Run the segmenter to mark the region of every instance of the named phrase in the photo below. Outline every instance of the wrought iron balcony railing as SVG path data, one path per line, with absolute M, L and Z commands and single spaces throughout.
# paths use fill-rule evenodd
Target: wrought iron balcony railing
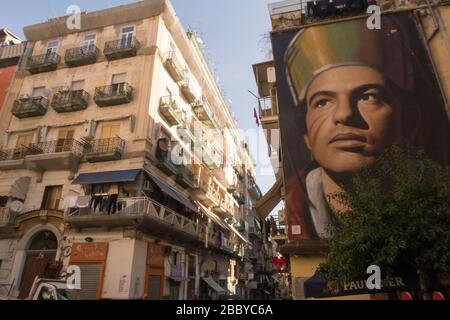
M 174 51 L 169 51 L 166 55 L 164 62 L 164 65 L 167 70 L 175 82 L 179 82 L 183 80 L 184 78 L 184 74 L 181 62 L 178 58 L 177 53 Z
M 105 43 L 104 53 L 107 59 L 111 61 L 111 60 L 115 60 L 130 57 L 136 56 L 137 52 L 140 47 L 140 42 L 134 37 L 124 37 L 117 40 L 110 41 Z
M 157 156 L 158 163 L 157 165 L 159 169 L 169 176 L 177 175 L 179 172 L 179 167 L 172 161 L 171 157 L 171 153 L 170 151 L 168 152 Z
M 32 144 L 26 148 L 27 150 L 26 156 L 32 155 L 47 154 L 59 153 L 66 152 L 70 152 L 80 157 L 82 156 L 84 151 L 84 147 L 81 143 L 74 139 L 59 139 L 59 140 L 43 142 Z
M 117 83 L 119 84 L 114 84 L 106 86 L 101 87 L 97 87 L 95 91 L 94 100 L 98 106 L 102 107 L 113 106 L 132 102 L 133 96 L 133 87 L 127 83 Z
M 65 54 L 65 58 L 64 59 L 66 64 L 70 67 L 82 66 L 83 65 L 92 64 L 96 62 L 99 52 L 98 48 L 94 45 L 87 46 L 83 46 L 75 48 L 68 49 Z
M 23 147 L 20 148 L 0 150 L 0 161 L 19 160 L 24 159 L 27 154 L 27 148 Z
M 59 55 L 55 52 L 44 54 L 42 55 L 32 56 L 28 58 L 28 61 L 26 66 L 26 70 L 33 74 L 34 74 L 56 70 L 59 63 L 61 59 Z
M 89 93 L 83 90 L 77 90 L 75 91 L 61 91 L 54 94 L 51 104 L 53 108 L 56 112 L 61 113 L 76 111 L 83 110 L 87 108 L 89 99 Z
M 40 97 L 20 98 L 16 100 L 15 99 L 12 110 L 13 115 L 20 119 L 32 117 L 42 116 L 46 114 L 49 102 L 45 97 L 39 96 Z
M 180 125 L 183 121 L 181 117 L 175 100 L 173 100 L 171 96 L 166 96 L 161 98 L 160 105 L 160 112 L 164 117 L 166 119 L 167 123 L 173 126 L 178 125 Z
M 119 160 L 121 159 L 125 149 L 125 141 L 118 137 L 105 139 L 95 140 L 87 144 L 85 147 L 86 160 L 89 162 L 99 162 L 108 161 Z

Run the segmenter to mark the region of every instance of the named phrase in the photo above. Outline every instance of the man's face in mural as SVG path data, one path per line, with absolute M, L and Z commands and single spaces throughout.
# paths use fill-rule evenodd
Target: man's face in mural
M 398 105 L 388 87 L 384 76 L 374 69 L 363 66 L 344 66 L 331 69 L 320 74 L 312 82 L 306 94 L 307 111 L 306 120 L 307 133 L 305 136 L 305 140 L 315 159 L 325 170 L 335 173 L 351 173 L 373 163 L 376 156 L 387 146 L 400 138 L 401 129 L 398 120 Z

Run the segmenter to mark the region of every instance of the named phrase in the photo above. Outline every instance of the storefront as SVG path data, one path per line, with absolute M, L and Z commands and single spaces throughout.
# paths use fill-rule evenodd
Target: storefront
M 108 252 L 108 243 L 74 243 L 72 247 L 72 253 L 70 259 L 70 264 L 79 266 L 81 273 L 81 282 L 80 299 L 85 300 L 97 300 L 102 298 L 102 290 L 104 278 L 106 261 Z
M 164 295 L 165 277 L 165 262 L 166 248 L 167 247 L 152 243 L 148 243 L 147 263 L 145 285 L 145 296 L 147 300 L 163 300 Z

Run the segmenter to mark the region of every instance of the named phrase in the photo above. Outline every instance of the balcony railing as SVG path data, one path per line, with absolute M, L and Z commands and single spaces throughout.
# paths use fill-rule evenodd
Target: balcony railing
M 133 88 L 127 83 L 120 83 L 118 84 L 114 84 L 106 86 L 96 88 L 94 98 L 94 100 L 99 107 L 103 107 L 112 106 L 129 103 L 133 100 Z
M 245 196 L 240 192 L 239 191 L 235 191 L 233 194 L 234 199 L 235 198 L 239 205 L 244 205 L 246 202 Z
M 26 70 L 33 74 L 47 72 L 56 70 L 59 63 L 61 59 L 57 53 L 53 52 L 54 53 L 49 53 L 41 55 L 33 56 L 29 57 L 26 67 Z
M 79 209 L 75 208 L 67 210 L 65 217 L 67 222 L 76 227 L 96 227 L 103 226 L 108 227 L 124 225 L 136 226 L 136 219 L 143 218 L 142 225 L 143 227 L 167 237 L 176 233 L 186 235 L 197 241 L 200 229 L 198 223 L 168 208 L 154 200 L 146 197 L 138 197 L 136 198 L 127 198 L 119 199 L 117 203 L 117 212 L 109 215 L 108 212 L 96 211 L 90 208 L 83 208 Z
M 82 90 L 78 90 L 76 91 L 70 91 L 58 92 L 54 94 L 51 104 L 54 110 L 59 113 L 71 112 L 75 111 L 84 110 L 88 107 L 89 95 L 86 91 Z
M 203 160 L 207 167 L 212 170 L 221 168 L 223 160 L 222 159 L 222 155 L 216 151 L 212 144 L 208 143 L 204 143 L 202 147 L 203 155 Z
M 278 115 L 278 110 L 277 106 L 276 97 L 268 97 L 264 98 L 259 99 L 259 107 L 260 117 L 262 121 L 269 117 L 277 117 Z
M 65 54 L 65 58 L 64 58 L 66 65 L 70 67 L 74 67 L 91 64 L 95 63 L 97 59 L 99 52 L 98 48 L 94 44 L 89 46 L 83 46 L 75 48 L 68 49 Z
M 12 112 L 13 115 L 20 119 L 34 117 L 42 116 L 46 114 L 49 102 L 45 97 L 40 96 L 40 97 L 21 98 L 14 101 Z
M 99 162 L 108 161 L 120 160 L 123 155 L 125 147 L 125 141 L 118 137 L 114 138 L 110 138 L 106 139 L 95 140 L 86 145 L 85 148 L 86 160 L 91 163 Z
M 181 86 L 181 90 L 186 99 L 189 103 L 195 103 L 198 97 L 195 95 L 194 90 L 192 86 L 192 80 L 186 78 L 182 81 Z
M 198 100 L 196 104 L 193 108 L 194 112 L 200 121 L 204 123 L 207 126 L 212 129 L 217 129 L 220 127 L 219 126 L 210 107 L 208 103 L 204 102 L 200 102 Z
M 178 166 L 173 163 L 171 159 L 171 155 L 170 151 L 160 156 L 159 156 L 157 160 L 158 160 L 157 167 L 162 171 L 169 176 L 173 176 L 178 174 L 179 170 Z
M 177 126 L 181 124 L 183 121 L 181 117 L 180 116 L 177 105 L 175 100 L 168 96 L 161 98 L 160 107 L 160 112 L 164 117 L 166 119 L 167 123 L 173 126 Z
M 33 155 L 46 154 L 59 153 L 66 152 L 70 152 L 80 157 L 82 156 L 84 151 L 84 147 L 81 143 L 74 139 L 59 139 L 59 140 L 43 142 L 38 143 L 34 144 L 30 144 L 27 148 L 27 156 Z
M 20 160 L 25 158 L 28 149 L 23 147 L 24 148 L 20 148 L 10 149 L 0 150 L 0 161 Z
M 183 70 L 182 65 L 179 60 L 175 51 L 169 51 L 166 55 L 164 63 L 164 65 L 167 70 L 175 82 L 179 82 L 183 80 L 184 78 L 184 74 Z
M 110 61 L 125 58 L 136 56 L 141 44 L 139 42 L 135 37 L 125 37 L 120 39 L 106 42 L 104 50 L 104 54 L 106 58 Z
M 194 178 L 194 174 L 187 168 L 183 166 L 179 166 L 178 172 L 176 178 L 177 183 L 184 188 L 188 189 L 192 189 L 195 187 Z

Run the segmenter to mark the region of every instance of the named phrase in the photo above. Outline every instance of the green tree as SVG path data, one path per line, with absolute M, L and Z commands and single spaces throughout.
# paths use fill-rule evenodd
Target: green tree
M 346 209 L 337 213 L 328 227 L 332 237 L 328 240 L 330 247 L 330 251 L 325 262 L 320 267 L 320 271 L 327 275 L 328 279 L 339 286 L 350 280 L 367 278 L 366 270 L 369 265 L 377 265 L 388 275 L 392 275 L 394 267 L 400 263 L 406 263 L 417 270 L 420 280 L 422 294 L 425 300 L 429 298 L 428 290 L 429 284 L 428 274 L 434 272 L 450 273 L 450 167 L 444 167 L 427 158 L 424 152 L 405 147 L 393 146 L 378 158 L 372 166 L 364 168 L 352 178 L 351 186 L 344 192 L 330 196 L 335 200 L 343 204 Z

